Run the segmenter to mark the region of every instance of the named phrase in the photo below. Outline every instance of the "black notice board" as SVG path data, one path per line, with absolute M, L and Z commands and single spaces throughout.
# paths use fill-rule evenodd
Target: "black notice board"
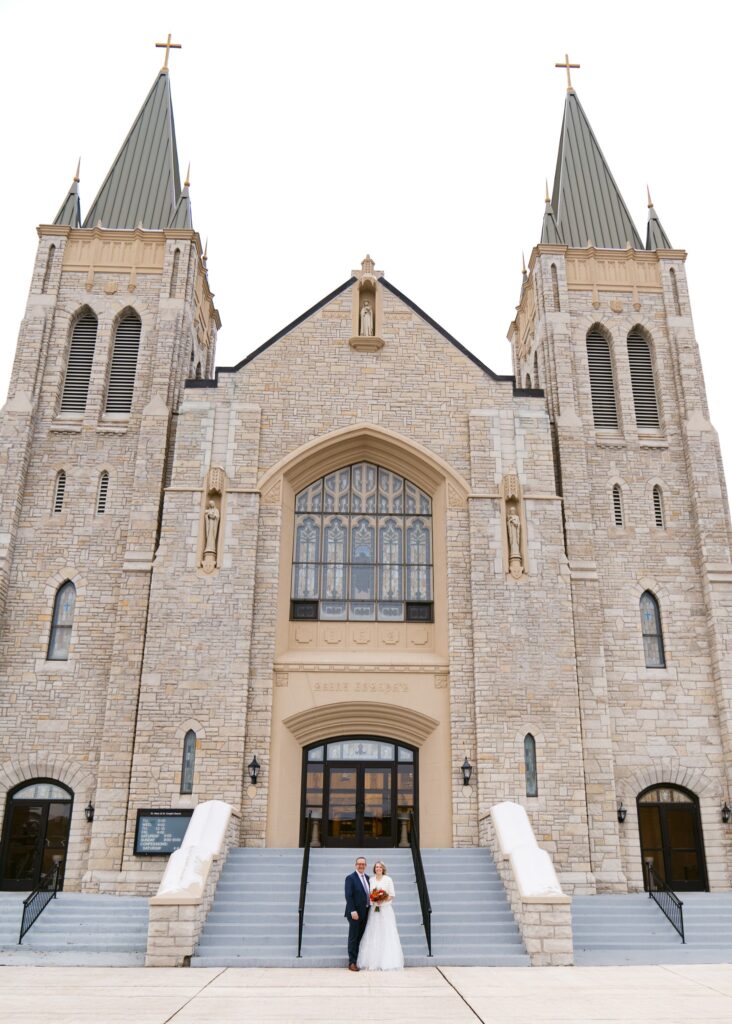
M 138 809 L 135 834 L 134 854 L 140 856 L 168 855 L 180 847 L 191 817 L 193 813 L 192 809 L 169 809 Z

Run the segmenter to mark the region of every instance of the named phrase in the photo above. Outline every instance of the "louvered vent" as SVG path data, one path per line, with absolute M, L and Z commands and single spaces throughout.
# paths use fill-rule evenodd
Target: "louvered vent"
M 65 471 L 61 470 L 57 475 L 55 484 L 53 504 L 53 513 L 59 513 L 63 510 L 66 482 L 66 476 Z
M 612 493 L 614 522 L 615 526 L 620 527 L 624 526 L 623 517 L 622 499 L 620 486 L 616 484 L 613 487 Z
M 97 500 L 97 514 L 103 514 L 106 512 L 109 481 L 109 475 L 107 471 L 103 471 L 100 476 Z
M 637 426 L 641 428 L 659 429 L 659 418 L 651 355 L 649 345 L 640 333 L 634 331 L 628 335 L 628 352 L 633 396 Z
M 116 331 L 106 402 L 105 412 L 127 414 L 131 411 L 141 331 L 141 322 L 137 316 L 129 315 L 119 322 Z
M 97 330 L 97 320 L 92 314 L 86 314 L 77 320 L 73 331 L 61 404 L 61 412 L 84 412 L 86 408 Z
M 605 337 L 597 330 L 591 330 L 587 336 L 587 350 L 594 424 L 597 429 L 618 429 L 618 422 L 612 365 L 608 343 Z
M 665 526 L 662 495 L 660 487 L 656 485 L 653 489 L 653 505 L 655 526 L 658 528 L 664 528 Z

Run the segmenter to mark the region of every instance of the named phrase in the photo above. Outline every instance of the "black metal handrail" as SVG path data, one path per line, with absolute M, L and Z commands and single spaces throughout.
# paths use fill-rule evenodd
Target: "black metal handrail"
M 301 958 L 302 939 L 309 867 L 309 862 L 312 834 L 312 812 L 308 812 L 305 827 L 305 835 L 298 910 L 298 938 L 297 957 Z
M 432 957 L 431 938 L 431 917 L 432 911 L 419 843 L 414 811 L 410 808 L 409 817 L 409 840 L 412 853 L 414 867 L 423 922 L 428 950 L 428 956 Z
M 645 864 L 647 871 L 647 879 L 649 898 L 653 898 L 657 905 L 680 935 L 683 943 L 685 944 L 685 940 L 683 916 L 683 903 L 662 878 L 657 873 L 653 867 L 653 859 L 646 859 Z
M 18 943 L 22 943 L 23 938 L 38 918 L 50 901 L 56 897 L 59 883 L 60 866 L 57 862 L 50 871 L 42 876 L 37 887 L 23 902 L 23 912 Z

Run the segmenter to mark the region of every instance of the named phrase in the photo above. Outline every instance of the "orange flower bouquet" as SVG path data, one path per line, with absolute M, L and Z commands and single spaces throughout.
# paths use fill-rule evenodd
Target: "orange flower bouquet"
M 378 888 L 374 888 L 371 893 L 370 896 L 371 903 L 374 904 L 374 912 L 380 912 L 380 904 L 388 899 L 388 894 L 385 890 Z

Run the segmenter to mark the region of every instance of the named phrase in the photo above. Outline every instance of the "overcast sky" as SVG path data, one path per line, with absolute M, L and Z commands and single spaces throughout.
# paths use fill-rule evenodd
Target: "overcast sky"
M 217 350 L 218 365 L 233 364 L 345 280 L 368 250 L 391 281 L 497 372 L 512 372 L 506 331 L 518 299 L 522 249 L 528 257 L 540 235 L 545 178 L 553 177 L 565 92 L 564 72 L 553 67 L 566 53 L 582 65 L 573 82 L 642 237 L 646 238 L 646 182 L 672 244 L 687 250 L 692 306 L 714 422 L 721 436 L 728 478 L 732 479 L 732 425 L 729 282 L 725 260 L 732 229 L 730 182 L 730 5 L 707 2 L 524 3 L 507 5 L 460 0 L 377 0 L 360 4 L 339 0 L 204 3 L 127 0 L 126 4 L 0 1 L 0 83 L 3 154 L 0 172 L 6 238 L 0 254 L 0 397 L 5 394 L 37 242 L 35 225 L 53 220 L 82 155 L 81 196 L 85 215 L 163 61 L 152 45 L 170 33 L 184 48 L 171 54 L 171 80 L 182 175 L 190 160 L 194 226 L 209 243 L 209 275 L 223 323 Z

